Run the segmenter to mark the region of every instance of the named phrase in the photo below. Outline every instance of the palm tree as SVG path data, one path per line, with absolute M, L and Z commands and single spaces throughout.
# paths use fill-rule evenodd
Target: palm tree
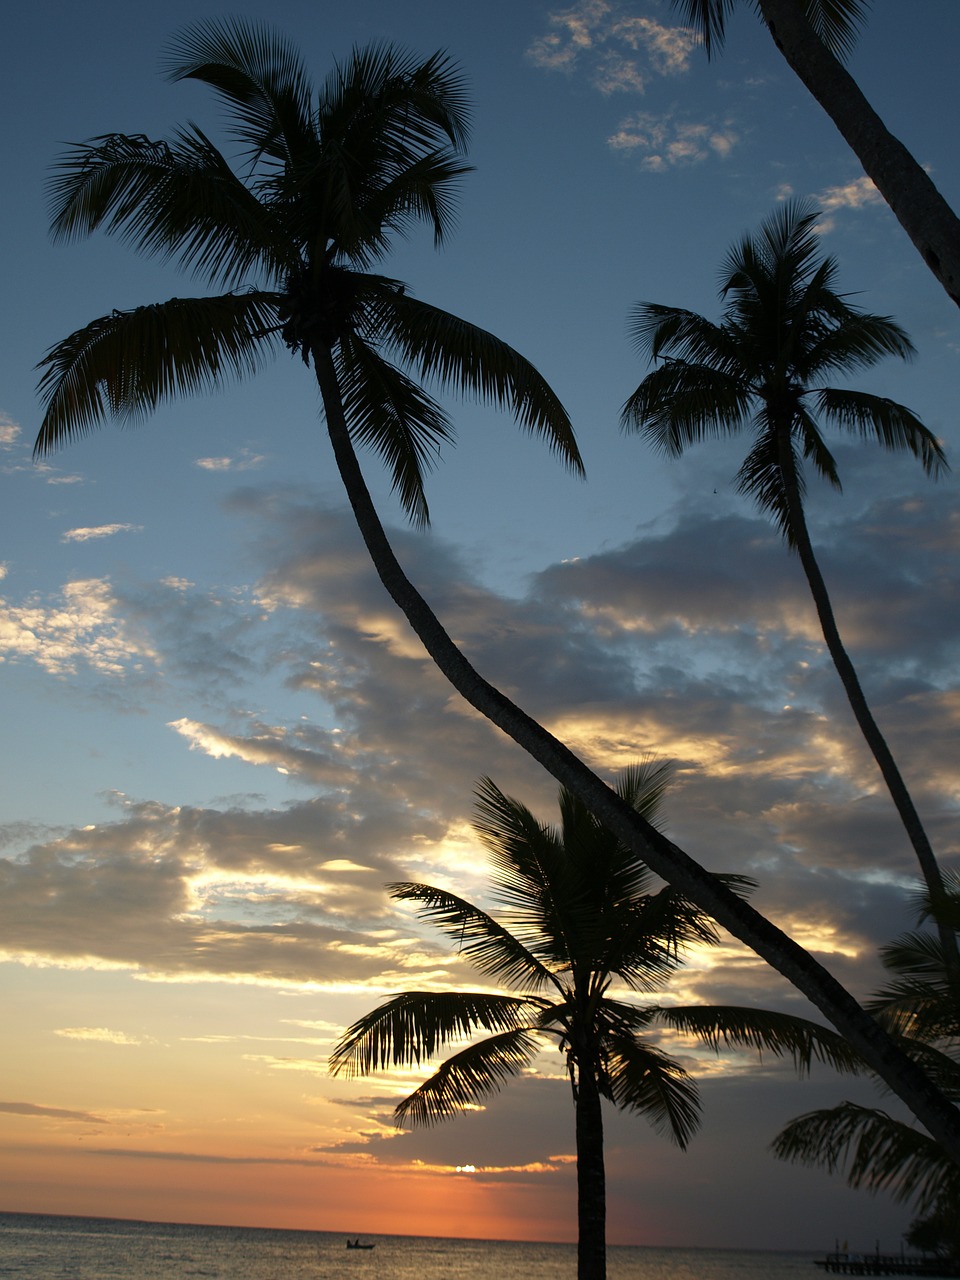
M 775 520 L 789 547 L 797 552 L 814 599 L 824 638 L 860 729 L 876 761 L 915 852 L 931 898 L 938 902 L 945 893 L 940 869 L 915 806 L 888 745 L 871 712 L 854 667 L 841 639 L 827 588 L 814 553 L 804 513 L 804 459 L 837 490 L 841 487 L 836 462 L 824 439 L 820 422 L 876 442 L 886 449 L 912 452 L 928 475 L 936 476 L 947 467 L 941 444 L 910 410 L 888 399 L 827 384 L 836 371 L 869 368 L 887 354 L 909 359 L 914 350 L 904 331 L 889 318 L 862 312 L 836 292 L 836 260 L 821 255 L 815 229 L 817 213 L 801 202 L 789 202 L 773 214 L 754 237 L 746 237 L 730 251 L 721 272 L 720 296 L 727 302 L 719 324 L 681 308 L 645 303 L 637 306 L 630 325 L 639 352 L 660 363 L 625 403 L 622 423 L 674 457 L 709 436 L 725 437 L 748 429 L 752 434 L 750 450 L 738 473 L 738 488 Z M 945 946 L 956 956 L 955 936 L 945 933 Z
M 918 250 L 925 263 L 954 302 L 960 306 L 960 220 L 915 157 L 886 127 L 842 63 L 855 41 L 857 28 L 864 20 L 868 5 L 862 0 L 753 0 L 753 5 L 791 69 L 828 114 Z M 673 4 L 702 36 L 708 56 L 724 43 L 726 18 L 738 0 L 672 0 Z
M 874 1192 L 888 1190 L 900 1201 L 912 1201 L 921 1216 L 909 1233 L 918 1242 L 931 1241 L 960 1256 L 960 1166 L 933 1138 L 879 1108 L 864 1106 L 847 1101 L 838 1106 L 807 1113 L 791 1121 L 774 1140 L 773 1151 L 782 1159 L 845 1174 L 848 1185 Z M 939 932 L 920 929 L 902 936 L 881 950 L 881 961 L 894 978 L 868 1005 L 949 1097 L 960 1101 L 960 988 L 945 957 Z M 960 901 L 956 881 L 952 881 L 940 910 L 939 922 L 955 934 L 960 921 Z M 926 893 L 920 901 L 922 919 L 936 916 Z
M 102 229 L 210 281 L 222 291 L 210 297 L 182 298 L 103 316 L 51 348 L 41 366 L 46 410 L 35 448 L 42 455 L 102 425 L 105 418 L 138 419 L 165 400 L 247 374 L 284 344 L 314 367 L 336 463 L 364 540 L 380 579 L 443 674 L 465 699 L 589 805 L 651 867 L 799 987 L 960 1155 L 960 1118 L 816 959 L 646 822 L 572 752 L 475 670 L 398 563 L 368 491 L 354 445 L 371 443 L 391 468 L 401 500 L 415 522 L 429 516 L 421 484 L 432 446 L 452 429 L 417 377 L 427 378 L 511 408 L 522 424 L 543 435 L 576 471 L 581 464 L 567 416 L 547 384 L 518 353 L 480 329 L 412 298 L 401 283 L 371 272 L 394 238 L 425 220 L 441 242 L 450 226 L 456 180 L 463 174 L 467 113 L 461 78 L 441 53 L 419 63 L 388 48 L 359 51 L 316 92 L 293 48 L 266 28 L 233 20 L 189 27 L 171 47 L 170 76 L 207 83 L 226 103 L 244 166 L 239 176 L 205 133 L 190 125 L 169 142 L 115 133 L 76 146 L 63 158 L 51 187 L 54 235 L 66 240 Z M 416 377 L 391 364 L 382 352 L 397 357 Z
M 564 1054 L 575 1106 L 578 1200 L 578 1280 L 601 1280 L 605 1275 L 605 1183 L 601 1099 L 642 1114 L 683 1149 L 698 1125 L 699 1103 L 695 1084 L 681 1064 L 644 1037 L 656 1021 L 665 1021 L 712 1043 L 757 1046 L 792 1055 L 801 1070 L 815 1057 L 848 1069 L 857 1060 L 840 1036 L 805 1020 L 750 1009 L 641 1007 L 613 992 L 614 981 L 634 993 L 659 990 L 679 966 L 685 945 L 717 941 L 711 922 L 691 903 L 669 887 L 653 892 L 648 868 L 568 790 L 560 789 L 558 827 L 541 823 L 528 808 L 485 778 L 478 786 L 475 829 L 491 855 L 498 918 L 447 890 L 413 882 L 390 885 L 391 897 L 418 904 L 418 914 L 447 933 L 479 971 L 507 988 L 508 992 L 415 991 L 397 995 L 351 1025 L 330 1057 L 333 1072 L 360 1076 L 390 1065 L 419 1065 L 456 1041 L 471 1040 L 394 1109 L 397 1123 L 430 1124 L 448 1118 L 494 1092 L 533 1063 L 547 1040 Z M 621 799 L 650 820 L 655 819 L 668 777 L 668 767 L 647 762 L 623 771 L 616 790 Z M 734 890 L 749 883 L 736 876 L 725 878 Z

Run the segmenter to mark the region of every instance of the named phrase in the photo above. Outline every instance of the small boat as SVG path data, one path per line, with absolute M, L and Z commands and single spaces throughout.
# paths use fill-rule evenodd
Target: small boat
M 375 1243 L 361 1243 L 359 1237 L 355 1240 L 351 1240 L 348 1238 L 346 1242 L 346 1248 L 348 1249 L 371 1250 L 375 1248 Z

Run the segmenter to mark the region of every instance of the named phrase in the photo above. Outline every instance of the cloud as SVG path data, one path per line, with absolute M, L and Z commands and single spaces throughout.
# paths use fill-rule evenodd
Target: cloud
M 126 1033 L 112 1030 L 101 1027 L 71 1027 L 55 1029 L 53 1034 L 69 1039 L 88 1041 L 93 1041 L 126 1046 L 136 1046 L 144 1043 L 141 1038 L 131 1036 Z
M 620 92 L 645 93 L 650 73 L 661 77 L 684 73 L 688 70 L 690 55 L 699 42 L 695 33 L 688 28 L 665 26 L 648 17 L 631 15 L 607 0 L 582 0 L 569 9 L 549 14 L 549 31 L 534 41 L 527 52 L 529 59 L 538 67 L 570 73 L 585 63 L 592 85 L 604 95 Z
M 30 1117 L 60 1119 L 85 1123 L 106 1124 L 110 1122 L 104 1117 L 88 1112 L 53 1107 L 30 1103 L 0 1101 L 0 1112 L 5 1113 Z
M 881 205 L 885 202 L 870 177 L 862 176 L 843 185 L 828 187 L 814 197 L 815 201 L 823 211 L 830 212 L 840 209 L 859 209 L 869 205 Z
M 236 456 L 204 457 L 196 459 L 194 465 L 200 469 L 212 472 L 239 472 L 255 470 L 262 466 L 266 459 L 264 455 L 254 454 L 250 450 L 244 449 Z
M 215 759 L 233 757 L 254 765 L 269 764 L 282 773 L 295 776 L 314 785 L 337 785 L 351 780 L 356 772 L 344 759 L 338 733 L 299 725 L 289 729 L 255 723 L 244 736 L 226 734 L 212 726 L 182 718 L 168 725 L 188 741 L 192 750 L 198 750 Z
M 826 235 L 836 227 L 836 212 L 843 210 L 860 210 L 867 207 L 884 205 L 884 200 L 870 178 L 865 175 L 842 185 L 828 187 L 813 196 L 813 201 L 823 213 L 815 228 L 818 235 Z
M 15 445 L 19 440 L 22 433 L 21 427 L 6 415 L 0 412 L 0 448 L 6 449 Z
M 218 603 L 188 583 L 97 595 L 106 605 L 98 626 L 118 644 L 127 627 L 181 690 L 203 689 L 213 715 L 182 715 L 170 724 L 187 749 L 249 766 L 252 783 L 241 804 L 180 806 L 118 797 L 113 820 L 59 833 L 10 828 L 0 871 L 0 929 L 8 958 L 27 963 L 126 968 L 144 980 L 243 982 L 367 998 L 413 985 L 476 984 L 477 979 L 440 938 L 386 898 L 384 883 L 411 878 L 445 885 L 484 901 L 485 859 L 469 826 L 474 781 L 487 773 L 549 820 L 557 789 L 532 762 L 455 696 L 385 601 L 345 511 L 324 509 L 314 495 L 247 490 L 231 506 L 256 536 L 250 545 L 261 562 L 257 590 Z M 758 905 L 797 933 L 858 991 L 876 986 L 875 946 L 906 926 L 903 888 L 914 876 L 912 859 L 824 654 L 802 576 L 769 524 L 725 503 L 682 502 L 670 520 L 620 546 L 536 574 L 525 597 L 503 598 L 472 578 L 468 566 L 437 538 L 396 531 L 397 551 L 479 667 L 607 775 L 651 750 L 678 762 L 665 816 L 671 836 L 711 867 L 755 875 Z M 851 485 L 850 515 L 823 523 L 811 493 L 811 520 L 826 575 L 879 718 L 894 739 L 938 849 L 956 859 L 956 782 L 948 766 L 960 721 L 960 590 L 949 578 L 960 535 L 949 488 L 910 495 L 879 491 L 860 503 Z M 797 999 L 759 962 L 736 947 L 689 972 L 689 991 L 788 1003 Z M 204 673 L 253 667 L 272 676 L 286 712 L 267 717 L 236 705 L 234 682 L 208 683 Z M 298 798 L 269 806 L 256 799 L 257 770 L 284 778 Z M 936 598 L 944 624 L 932 629 L 924 603 Z M 276 1055 L 276 1069 L 313 1070 L 296 1059 Z M 70 661 L 79 662 L 81 629 L 71 626 Z
M 608 144 L 613 150 L 640 155 L 643 167 L 655 173 L 669 168 L 702 162 L 712 155 L 725 158 L 740 139 L 728 124 L 717 125 L 676 120 L 672 114 L 658 117 L 650 113 L 635 113 L 622 121 L 615 133 L 608 138 Z
M 82 542 L 110 537 L 122 532 L 142 532 L 142 526 L 124 523 L 115 523 L 93 527 L 81 527 L 66 531 L 61 536 L 61 542 Z
M 123 616 L 120 604 L 109 582 L 104 579 L 84 579 L 67 583 L 57 597 L 30 596 L 20 605 L 0 598 L 0 660 L 30 660 L 52 675 L 74 675 L 82 666 L 102 676 L 116 677 L 143 671 L 155 662 L 157 653 L 141 632 Z

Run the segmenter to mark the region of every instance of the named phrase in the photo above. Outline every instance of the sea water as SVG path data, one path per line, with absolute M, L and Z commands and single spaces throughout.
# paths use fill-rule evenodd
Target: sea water
M 346 1250 L 346 1235 L 320 1232 L 162 1224 L 121 1220 L 0 1213 L 0 1276 L 48 1280 L 184 1280 L 188 1277 L 221 1277 L 225 1280 L 428 1280 L 572 1280 L 576 1275 L 576 1248 L 570 1245 L 371 1235 L 361 1239 L 376 1246 L 370 1250 Z M 614 1280 L 811 1280 L 817 1276 L 811 1254 L 699 1249 L 610 1246 L 608 1253 L 608 1276 Z

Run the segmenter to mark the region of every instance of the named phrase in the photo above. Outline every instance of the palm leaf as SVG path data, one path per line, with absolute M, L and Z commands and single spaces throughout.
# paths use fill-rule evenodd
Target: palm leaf
M 633 308 L 628 321 L 628 331 L 639 354 L 655 362 L 667 358 L 688 365 L 700 365 L 729 373 L 740 373 L 741 361 L 735 331 L 722 324 L 715 324 L 695 312 L 653 303 L 640 303 Z
M 949 469 L 942 445 L 933 434 L 908 408 L 889 399 L 864 392 L 823 388 L 815 392 L 820 412 L 841 428 L 857 432 L 861 437 L 874 440 L 889 451 L 909 451 L 919 460 L 926 474 L 937 477 Z
M 398 1105 L 394 1113 L 399 1128 L 406 1120 L 415 1125 L 429 1126 L 459 1112 L 498 1091 L 509 1078 L 517 1076 L 533 1061 L 540 1049 L 540 1042 L 535 1032 L 525 1028 L 516 1028 L 488 1038 L 468 1047 L 445 1061 L 437 1072 Z
M 441 444 L 454 438 L 450 420 L 433 398 L 401 371 L 386 361 L 367 343 L 355 335 L 345 334 L 340 340 L 335 357 L 343 406 L 352 439 L 373 448 L 391 470 L 394 488 L 404 510 L 417 527 L 429 525 L 429 511 L 424 490 L 424 475 L 436 462 Z
M 109 414 L 123 421 L 135 420 L 156 407 L 161 401 L 214 386 L 225 374 L 240 377 L 255 372 L 276 345 L 276 299 L 274 295 L 253 293 L 209 298 L 178 299 L 102 317 L 52 347 L 38 367 L 43 370 L 38 389 L 45 402 L 45 412 L 34 450 L 40 456 L 100 425 Z
M 553 973 L 507 929 L 492 917 L 466 900 L 444 890 L 420 883 L 400 882 L 387 886 L 391 896 L 398 901 L 411 901 L 419 904 L 418 915 L 436 926 L 457 942 L 460 951 L 478 970 L 516 986 L 524 984 L 537 991 L 549 984 L 557 985 Z
M 817 301 L 822 330 L 818 338 L 812 329 L 813 341 L 809 343 L 803 355 L 802 373 L 805 379 L 819 379 L 832 370 L 846 371 L 869 368 L 889 355 L 909 362 L 917 353 L 905 330 L 889 317 L 864 313 L 836 294 L 826 291 Z
M 778 1158 L 845 1174 L 849 1186 L 874 1191 L 887 1191 L 899 1200 L 915 1200 L 921 1214 L 943 1202 L 955 1204 L 960 1200 L 960 1167 L 927 1135 L 881 1111 L 846 1102 L 834 1108 L 811 1112 L 794 1119 L 777 1136 L 771 1147 Z
M 511 931 L 531 954 L 538 956 L 551 969 L 568 970 L 577 953 L 573 914 L 583 894 L 582 880 L 557 831 L 539 821 L 524 804 L 504 794 L 488 777 L 477 783 L 473 827 L 489 851 L 493 869 L 494 890 L 497 901 L 505 906 Z
M 806 410 L 806 405 L 802 401 L 798 407 L 793 430 L 794 439 L 799 440 L 800 448 L 804 459 L 812 463 L 817 473 L 838 492 L 843 491 L 835 458 L 827 446 L 816 423 Z M 805 491 L 802 472 L 798 472 L 797 482 L 801 492 Z
M 240 18 L 207 20 L 184 28 L 171 42 L 165 58 L 165 68 L 170 80 L 194 79 L 213 87 L 231 108 L 231 132 L 244 144 L 253 165 L 264 156 L 288 166 L 300 158 L 305 147 L 315 143 L 316 137 L 311 121 L 310 82 L 296 48 L 271 28 Z
M 738 491 L 751 496 L 762 511 L 771 516 L 789 545 L 794 545 L 791 507 L 785 485 L 776 428 L 764 422 L 762 413 L 757 415 L 758 426 L 753 444 L 737 473 Z M 801 499 L 805 492 L 805 481 L 799 459 L 796 440 L 791 438 L 789 446 L 794 455 L 796 480 Z
M 607 1067 L 606 1094 L 621 1109 L 639 1111 L 647 1117 L 657 1132 L 666 1133 L 683 1150 L 699 1126 L 700 1106 L 696 1083 L 675 1060 L 654 1047 L 643 1044 L 631 1037 L 615 1037 L 606 1045 Z
M 337 66 L 321 92 L 318 126 L 323 152 L 323 202 L 331 216 L 339 253 L 347 254 L 358 266 L 368 266 L 386 249 L 388 230 L 403 230 L 418 215 L 433 223 L 435 243 L 441 243 L 453 220 L 450 190 L 469 167 L 459 158 L 466 141 L 468 112 L 462 78 L 456 66 L 441 52 L 420 63 L 387 45 L 355 51 L 346 66 Z M 436 185 L 433 194 L 426 188 L 429 174 Z
M 552 389 L 529 361 L 493 334 L 438 308 L 404 294 L 393 297 L 381 316 L 385 336 L 421 375 L 435 380 L 441 385 L 510 410 L 522 427 L 545 439 L 571 469 L 582 475 L 583 466 L 569 417 Z
M 626 902 L 619 911 L 610 913 L 612 918 L 601 954 L 597 958 L 597 967 L 604 972 L 617 974 L 632 990 L 647 991 L 656 989 L 680 965 L 680 952 L 686 946 L 696 943 L 709 945 L 717 942 L 717 933 L 711 921 L 698 908 L 670 886 L 666 886 L 656 894 Z
M 672 359 L 650 373 L 623 405 L 620 424 L 624 430 L 642 433 L 660 452 L 679 457 L 687 447 L 710 438 L 736 434 L 750 418 L 753 388 L 738 374 Z
M 55 166 L 48 188 L 54 240 L 68 240 L 102 229 L 147 254 L 177 259 L 183 267 L 230 288 L 256 268 L 265 267 L 274 279 L 290 266 L 290 250 L 269 212 L 234 174 L 226 160 L 202 132 L 194 127 L 180 132 L 173 143 L 117 134 L 103 136 L 70 148 Z
M 654 1011 L 657 1020 L 678 1030 L 697 1037 L 719 1053 L 722 1046 L 770 1052 L 777 1057 L 791 1056 L 799 1073 L 808 1073 L 814 1061 L 824 1063 L 839 1071 L 858 1074 L 866 1070 L 862 1061 L 843 1038 L 831 1029 L 792 1015 L 747 1007 L 723 1006 L 663 1006 Z
M 406 992 L 392 998 L 351 1025 L 340 1039 L 330 1058 L 330 1070 L 336 1075 L 359 1076 L 391 1066 L 417 1065 L 430 1058 L 452 1041 L 473 1036 L 478 1030 L 497 1031 L 517 1028 L 530 1020 L 531 1002 L 525 999 L 497 994 L 461 992 Z

